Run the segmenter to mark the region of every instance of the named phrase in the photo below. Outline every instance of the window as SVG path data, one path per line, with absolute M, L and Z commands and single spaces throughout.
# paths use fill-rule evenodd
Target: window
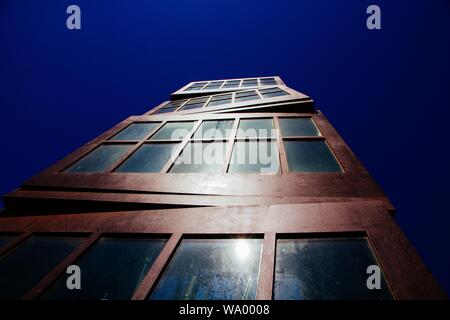
M 117 161 L 128 152 L 132 145 L 128 144 L 103 144 L 98 147 L 82 158 L 65 170 L 65 172 L 105 172 Z
M 194 83 L 186 89 L 185 90 L 185 91 L 189 91 L 200 90 L 203 86 L 207 84 L 207 82 L 198 82 Z
M 209 98 L 199 98 L 197 99 L 192 99 L 187 102 L 179 111 L 191 110 L 192 109 L 202 108 L 208 99 Z
M 227 80 L 223 87 L 224 88 L 234 88 L 239 87 L 241 80 L 229 80 L 228 82 Z
M 229 138 L 234 121 L 233 119 L 229 120 L 209 120 L 203 121 L 199 127 L 194 134 L 193 139 L 216 139 Z
M 170 169 L 170 173 L 221 173 L 224 163 L 227 144 L 221 141 L 215 141 L 213 142 L 192 142 L 188 143 L 181 154 Z
M 270 88 L 268 89 L 261 89 L 258 91 L 262 94 L 263 98 L 270 98 L 274 97 L 281 96 L 289 95 L 290 94 L 278 88 Z
M 274 131 L 273 120 L 272 118 L 264 118 L 260 119 L 240 119 L 237 134 L 237 138 L 256 137 L 274 137 L 276 136 Z
M 121 131 L 110 139 L 111 140 L 140 140 L 145 138 L 150 132 L 156 128 L 159 124 L 158 122 L 148 122 L 146 123 L 133 123 L 131 124 L 123 130 Z
M 230 104 L 232 101 L 232 94 L 224 94 L 226 95 L 221 95 L 213 96 L 207 106 L 208 107 L 216 106 L 219 105 Z
M 242 81 L 242 87 L 254 87 L 258 86 L 258 84 L 257 79 L 246 79 Z
M 237 141 L 234 143 L 232 155 L 228 170 L 229 173 L 248 173 L 271 174 L 276 174 L 280 171 L 278 150 L 276 141 L 258 140 L 252 140 L 250 141 Z
M 368 276 L 366 272 L 368 265 L 378 265 L 368 242 L 365 238 L 347 238 L 325 239 L 317 238 L 315 239 L 278 239 L 276 249 L 276 258 L 274 292 L 274 298 L 278 300 L 330 300 L 353 299 L 392 299 L 386 281 L 382 278 L 381 290 L 368 290 L 366 283 Z
M 291 117 L 293 118 L 279 118 L 279 120 L 283 137 L 308 136 L 320 136 L 320 133 L 316 126 L 310 117 L 298 118 Z
M 236 93 L 235 98 L 235 102 L 241 102 L 260 99 L 256 91 L 248 91 L 244 92 L 240 92 Z
M 172 112 L 177 110 L 186 100 L 182 100 L 184 101 L 172 101 L 168 103 L 159 109 L 154 112 L 153 114 L 158 114 Z
M 261 86 L 272 85 L 276 85 L 277 83 L 275 79 L 276 78 L 261 78 L 260 81 Z
M 192 129 L 194 125 L 193 120 L 188 122 L 168 122 L 153 135 L 150 140 L 176 140 L 183 139 L 189 134 Z
M 125 161 L 115 172 L 160 172 L 166 163 L 168 162 L 175 147 L 178 146 L 178 143 L 151 143 L 147 144 L 144 144 Z
M 206 86 L 202 89 L 205 90 L 218 89 L 223 85 L 224 81 L 212 81 L 214 82 L 211 82 Z
M 0 258 L 0 299 L 20 299 L 30 290 L 54 268 L 81 243 L 82 238 L 75 237 L 32 236 L 13 250 L 6 254 Z
M 259 273 L 262 239 L 242 239 L 183 239 L 149 299 L 162 300 L 250 300 L 255 299 Z
M 341 172 L 341 168 L 334 157 L 325 141 L 321 140 L 316 141 L 304 140 L 285 140 L 284 144 L 288 162 L 289 168 L 291 172 Z
M 159 238 L 121 238 L 103 237 L 77 261 L 74 264 L 78 265 L 82 271 L 82 285 L 81 290 L 68 290 L 66 283 L 68 275 L 64 274 L 43 294 L 42 299 L 74 299 L 93 300 L 97 299 L 108 300 L 119 300 L 130 299 L 135 291 L 146 275 L 154 262 L 162 250 L 167 240 Z

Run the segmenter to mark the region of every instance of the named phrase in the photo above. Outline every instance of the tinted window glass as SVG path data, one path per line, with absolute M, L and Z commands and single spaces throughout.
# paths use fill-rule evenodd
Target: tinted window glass
M 289 239 L 277 241 L 274 292 L 274 298 L 284 300 L 311 300 L 330 299 L 334 300 L 345 299 L 393 299 L 383 276 L 380 290 L 368 290 L 366 283 L 368 276 L 366 271 L 369 266 L 378 264 L 366 239 L 351 238 L 349 239 Z
M 319 136 L 320 134 L 317 128 L 313 122 L 311 118 L 280 118 L 279 120 L 281 128 L 282 137 L 303 136 Z
M 131 124 L 123 130 L 110 139 L 111 140 L 140 140 L 142 139 L 149 134 L 152 130 L 156 128 L 159 123 L 155 122 L 150 122 L 148 123 L 133 123 Z
M 284 141 L 290 172 L 340 172 L 341 168 L 332 154 L 326 143 L 323 141 L 288 141 Z
M 275 141 L 237 141 L 234 143 L 231 161 L 228 171 L 230 173 L 248 173 L 271 174 L 275 174 L 279 172 L 279 160 L 278 149 Z
M 157 144 L 144 144 L 125 161 L 116 171 L 119 172 L 160 172 L 161 170 L 170 158 L 173 150 L 178 144 L 176 143 L 159 143 Z
M 172 107 L 170 108 L 163 108 L 159 109 L 152 114 L 159 114 L 173 112 L 179 107 Z
M 240 119 L 237 134 L 237 138 L 254 137 L 276 137 L 274 130 L 273 123 L 273 118 L 268 118 L 266 119 Z
M 130 299 L 137 288 L 162 250 L 166 242 L 166 239 L 140 239 L 118 238 L 102 238 L 74 264 L 80 267 L 82 274 L 82 282 L 80 290 L 69 290 L 66 285 L 67 275 L 63 275 L 42 297 L 44 299 L 75 299 L 92 300 L 101 299 L 105 300 Z
M 16 248 L 0 258 L 0 299 L 20 299 L 51 271 L 82 242 L 82 238 L 72 237 L 33 236 L 21 244 Z
M 126 144 L 113 144 L 109 145 L 101 145 L 64 171 L 68 172 L 105 172 L 117 161 L 130 149 L 132 145 Z
M 234 120 L 209 120 L 207 121 L 203 121 L 199 128 L 195 131 L 193 138 L 197 139 L 228 138 L 230 135 Z
M 194 173 L 198 172 L 207 173 L 220 173 L 222 170 L 227 144 L 223 142 L 197 142 L 193 143 L 188 143 L 187 145 L 170 170 L 173 173 Z
M 182 139 L 186 137 L 190 132 L 194 125 L 194 122 L 168 122 L 151 137 L 151 140 L 173 140 Z
M 262 240 L 256 239 L 183 239 L 149 299 L 194 300 L 248 300 L 255 299 L 259 270 Z

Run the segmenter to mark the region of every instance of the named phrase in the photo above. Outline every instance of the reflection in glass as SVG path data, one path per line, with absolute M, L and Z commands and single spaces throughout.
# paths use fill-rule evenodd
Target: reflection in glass
M 91 152 L 71 166 L 64 171 L 68 172 L 105 172 L 129 150 L 133 146 L 129 144 L 105 144 L 100 146 Z
M 319 136 L 320 134 L 317 128 L 310 117 L 305 117 L 301 118 L 279 118 L 281 128 L 281 132 L 283 137 L 301 136 Z
M 78 237 L 61 237 L 39 236 L 33 236 L 14 249 L 0 258 L 0 299 L 20 299 L 42 279 L 79 245 L 83 239 Z
M 341 172 L 341 168 L 332 154 L 327 144 L 323 141 L 294 141 L 285 140 L 284 144 L 290 172 Z
M 152 144 L 144 144 L 127 159 L 115 172 L 160 172 L 161 170 L 170 158 L 174 149 L 179 143 L 154 143 Z
M 280 300 L 321 300 L 352 299 L 393 299 L 383 276 L 380 290 L 368 290 L 366 283 L 369 276 L 366 272 L 368 266 L 378 264 L 366 239 L 362 238 L 343 238 L 341 239 L 279 239 L 277 243 L 274 291 L 274 298 Z
M 279 163 L 279 158 L 277 145 L 275 141 L 237 141 L 234 143 L 231 161 L 228 170 L 229 173 L 248 173 L 271 174 L 277 174 L 280 168 Z
M 168 122 L 153 135 L 150 140 L 177 140 L 185 138 L 190 132 L 194 125 L 193 121 L 188 122 Z
M 110 139 L 111 140 L 140 140 L 142 139 L 150 133 L 159 123 L 155 122 L 149 122 L 147 123 L 133 123 L 131 124 L 123 130 Z
M 167 240 L 165 239 L 141 238 L 102 238 L 78 260 L 74 263 L 79 266 L 82 272 L 82 281 L 80 290 L 68 290 L 66 283 L 68 275 L 65 274 L 44 293 L 42 298 L 48 300 L 58 299 L 105 300 L 119 300 L 130 299 L 137 288 L 162 250 Z
M 254 137 L 274 137 L 276 136 L 274 131 L 273 120 L 272 118 L 265 118 L 261 119 L 240 119 L 237 134 L 237 138 Z
M 195 131 L 193 138 L 196 139 L 214 139 L 229 138 L 233 124 L 234 120 L 210 120 L 206 121 L 203 121 L 199 128 Z
M 219 142 L 194 142 L 188 143 L 169 171 L 170 173 L 221 173 L 223 167 L 227 144 L 221 141 Z
M 258 279 L 262 243 L 261 239 L 183 239 L 149 299 L 162 300 L 248 300 L 255 299 Z

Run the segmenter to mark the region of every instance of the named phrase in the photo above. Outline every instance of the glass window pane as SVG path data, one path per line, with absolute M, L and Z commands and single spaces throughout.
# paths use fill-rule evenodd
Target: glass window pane
M 282 137 L 303 136 L 321 136 L 316 126 L 313 122 L 311 118 L 307 117 L 308 118 L 279 118 L 281 129 Z
M 378 264 L 366 239 L 362 238 L 348 238 L 344 239 L 281 239 L 277 240 L 274 292 L 274 298 L 280 300 L 315 300 L 366 299 L 393 299 L 383 276 L 380 290 L 368 290 L 366 283 L 368 276 L 366 272 L 368 266 Z
M 80 244 L 83 239 L 79 237 L 62 237 L 40 236 L 33 236 L 5 255 L 0 258 L 0 299 L 20 299 L 51 271 L 68 255 Z
M 257 79 L 249 79 L 247 80 L 243 80 L 242 85 L 242 87 L 250 87 L 259 85 L 257 83 Z
M 159 109 L 152 114 L 158 114 L 167 113 L 175 111 L 178 107 L 172 107 L 170 108 L 163 108 Z
M 188 143 L 169 171 L 173 173 L 221 173 L 224 162 L 227 144 L 223 142 L 197 142 L 193 143 Z
M 279 158 L 277 145 L 275 141 L 236 141 L 234 144 L 231 160 L 228 171 L 230 173 L 247 173 L 270 174 L 277 174 L 279 171 Z
M 189 110 L 203 107 L 208 98 L 203 98 L 199 99 L 192 99 L 185 105 L 180 109 L 180 111 Z
M 110 300 L 121 300 L 130 299 L 137 288 L 162 250 L 167 240 L 166 239 L 138 238 L 101 238 L 98 242 L 81 257 L 75 264 L 80 267 L 82 276 L 81 290 L 68 290 L 66 283 L 68 274 L 61 277 L 43 294 L 42 299 L 51 300 L 55 299 Z
M 178 143 L 157 143 L 153 144 L 144 144 L 125 161 L 115 172 L 160 172 L 161 170 L 171 157 L 172 152 Z
M 326 143 L 323 141 L 290 141 L 286 140 L 284 143 L 285 148 L 290 171 L 293 172 L 340 172 L 341 168 L 332 154 Z
M 259 272 L 261 249 L 262 243 L 261 239 L 183 239 L 149 299 L 162 300 L 250 300 L 255 299 Z
M 157 122 L 149 122 L 147 123 L 133 123 L 131 124 L 123 130 L 121 131 L 110 139 L 111 140 L 141 140 L 147 135 L 154 129 L 156 128 L 159 123 Z
M 233 126 L 234 120 L 209 120 L 207 121 L 203 121 L 199 128 L 195 131 L 193 138 L 196 139 L 214 139 L 229 138 Z
M 106 145 L 101 145 L 64 171 L 68 172 L 105 172 L 120 158 L 132 147 L 132 145 L 126 144 L 110 144 Z
M 237 96 L 236 95 L 235 102 L 242 102 L 247 101 L 256 100 L 260 99 L 258 95 L 254 94 L 256 95 Z
M 193 121 L 189 122 L 168 122 L 154 134 L 151 138 L 151 140 L 177 140 L 184 139 L 190 132 L 194 125 Z
M 240 80 L 230 80 L 232 81 L 227 81 L 224 86 L 224 88 L 230 88 L 239 87 L 240 83 Z
M 10 241 L 16 237 L 17 236 L 12 235 L 8 235 L 2 234 L 4 235 L 0 235 L 0 247 L 2 247 L 2 246 L 7 244 Z
M 276 135 L 274 131 L 273 120 L 271 117 L 266 119 L 240 119 L 237 134 L 237 138 L 254 137 L 275 137 Z

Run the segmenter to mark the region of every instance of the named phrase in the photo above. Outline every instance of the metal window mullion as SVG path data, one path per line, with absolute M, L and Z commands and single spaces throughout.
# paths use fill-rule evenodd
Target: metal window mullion
M 117 169 L 120 165 L 124 162 L 140 147 L 155 133 L 161 128 L 169 121 L 166 120 L 164 121 L 163 121 L 150 132 L 142 139 L 140 140 L 132 147 L 121 157 L 111 166 L 107 172 L 110 173 Z M 120 142 L 116 143 L 120 145 Z
M 230 163 L 233 149 L 236 135 L 237 135 L 238 126 L 239 126 L 240 117 L 236 117 L 234 121 L 234 124 L 231 132 L 229 137 L 226 154 L 222 170 L 222 173 L 226 174 Z
M 182 152 L 187 144 L 188 144 L 191 138 L 195 132 L 199 127 L 201 124 L 203 120 L 201 119 L 196 121 L 197 122 L 191 130 L 191 132 L 184 138 L 180 144 L 172 154 L 168 161 L 163 167 L 160 172 L 161 173 L 167 173 L 168 171 Z

